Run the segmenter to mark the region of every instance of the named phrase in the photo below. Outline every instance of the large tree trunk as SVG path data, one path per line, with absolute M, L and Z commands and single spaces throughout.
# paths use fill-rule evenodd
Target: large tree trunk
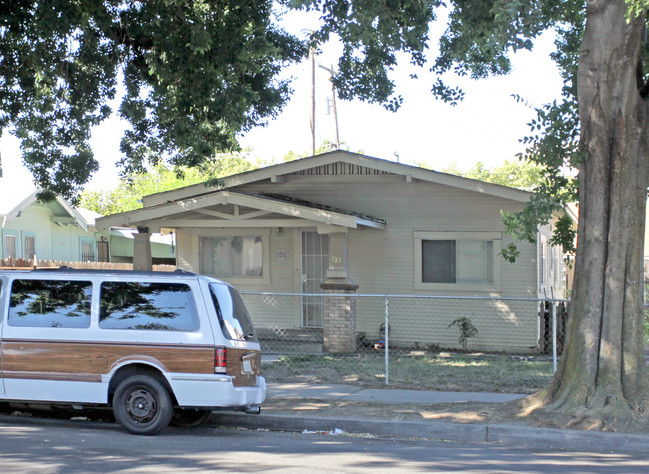
M 584 155 L 580 170 L 578 244 L 566 347 L 558 370 L 551 384 L 538 394 L 525 401 L 528 411 L 538 408 L 565 415 L 554 417 L 561 425 L 603 428 L 649 409 L 649 379 L 644 358 L 643 329 L 642 277 L 647 178 L 647 103 L 640 93 L 640 81 L 637 74 L 644 28 L 644 17 L 626 21 L 625 16 L 628 7 L 625 0 L 588 0 L 587 5 L 587 22 L 580 54 L 578 77 L 578 97 L 581 126 L 581 142 Z

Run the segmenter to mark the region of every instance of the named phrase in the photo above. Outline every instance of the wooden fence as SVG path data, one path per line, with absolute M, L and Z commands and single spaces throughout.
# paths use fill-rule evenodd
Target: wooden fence
M 11 258 L 7 259 L 0 259 L 0 269 L 5 270 L 27 270 L 39 268 L 58 268 L 62 266 L 66 266 L 78 269 L 91 269 L 114 270 L 133 270 L 133 263 L 97 262 L 76 262 L 53 260 L 44 260 L 38 259 L 35 261 L 31 259 Z M 173 265 L 153 265 L 153 271 L 174 271 L 177 267 Z

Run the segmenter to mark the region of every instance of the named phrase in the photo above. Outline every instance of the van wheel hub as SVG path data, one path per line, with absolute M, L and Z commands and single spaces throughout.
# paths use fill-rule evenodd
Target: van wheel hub
M 154 417 L 157 410 L 157 405 L 154 396 L 149 392 L 143 389 L 139 389 L 134 391 L 128 396 L 127 403 L 128 411 L 133 420 L 141 423 L 149 421 Z

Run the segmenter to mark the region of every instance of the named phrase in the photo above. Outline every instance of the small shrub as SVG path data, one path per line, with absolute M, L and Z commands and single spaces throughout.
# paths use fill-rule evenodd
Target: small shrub
M 448 327 L 449 328 L 456 326 L 459 331 L 459 335 L 458 342 L 461 344 L 463 352 L 467 350 L 467 343 L 468 339 L 478 336 L 478 330 L 472 323 L 470 319 L 466 317 L 462 317 L 453 321 Z

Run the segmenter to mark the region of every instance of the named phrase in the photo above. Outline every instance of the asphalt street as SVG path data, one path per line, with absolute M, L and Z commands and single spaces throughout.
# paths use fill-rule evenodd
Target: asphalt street
M 0 420 L 0 463 L 4 472 L 36 472 L 43 473 L 76 472 L 202 472 L 213 471 L 246 472 L 274 471 L 289 472 L 358 472 L 379 471 L 402 472 L 580 472 L 601 473 L 645 472 L 649 467 L 645 454 L 594 453 L 557 449 L 525 449 L 486 443 L 448 442 L 443 441 L 392 439 L 331 434 L 287 433 L 218 428 L 211 426 L 188 430 L 170 428 L 153 437 L 128 435 L 114 423 L 61 420 L 32 417 L 2 416 Z

